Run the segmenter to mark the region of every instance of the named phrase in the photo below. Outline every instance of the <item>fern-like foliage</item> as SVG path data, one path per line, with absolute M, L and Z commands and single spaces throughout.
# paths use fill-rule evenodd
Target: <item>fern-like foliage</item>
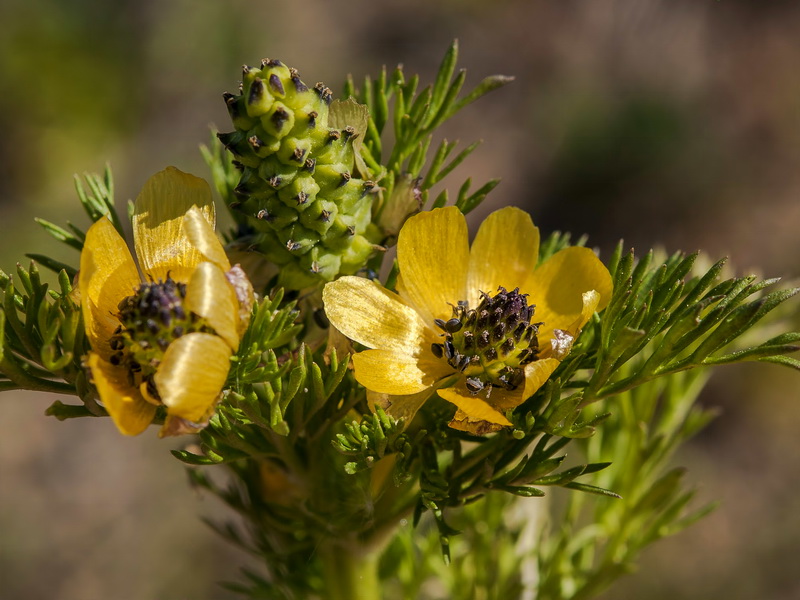
M 466 95 L 460 95 L 466 80 L 466 70 L 457 70 L 458 44 L 455 40 L 446 53 L 433 84 L 419 90 L 419 76 L 408 77 L 399 65 L 391 73 L 384 67 L 377 79 L 366 77 L 361 85 L 357 85 L 352 77 L 348 78 L 343 95 L 352 97 L 369 107 L 370 119 L 362 151 L 365 161 L 375 172 L 385 174 L 381 182 L 387 203 L 402 201 L 391 194 L 397 189 L 402 189 L 404 194 L 418 194 L 421 209 L 426 205 L 430 189 L 442 180 L 469 156 L 481 143 L 476 141 L 454 155 L 458 142 L 440 141 L 430 161 L 429 154 L 434 142 L 434 133 L 446 121 L 463 109 L 486 94 L 513 81 L 513 77 L 498 75 L 488 76 Z M 493 179 L 471 192 L 472 182 L 468 179 L 459 190 L 456 203 L 464 214 L 474 209 L 500 181 Z M 443 190 L 432 206 L 444 206 L 448 200 L 448 193 Z M 390 127 L 394 143 L 390 149 L 383 148 Z M 388 210 L 386 204 L 380 210 Z
M 75 300 L 72 284 L 66 273 L 62 272 L 58 281 L 60 290 L 50 290 L 48 284 L 42 282 L 37 265 L 33 262 L 28 270 L 18 265 L 15 278 L 0 271 L 0 292 L 2 299 L 0 310 L 0 390 L 24 389 L 74 394 L 85 388 L 80 365 L 80 359 L 86 347 L 80 307 Z

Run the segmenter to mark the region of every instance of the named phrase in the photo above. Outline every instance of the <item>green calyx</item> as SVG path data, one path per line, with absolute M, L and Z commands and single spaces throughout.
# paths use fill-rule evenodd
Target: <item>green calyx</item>
M 372 202 L 378 187 L 357 164 L 356 139 L 365 132 L 356 130 L 357 123 L 332 128 L 331 123 L 342 124 L 338 103 L 332 103 L 332 92 L 321 83 L 309 88 L 299 77 L 297 71 L 276 60 L 264 59 L 260 68 L 244 67 L 240 93 L 223 95 L 236 131 L 219 135 L 219 139 L 235 157 L 234 163 L 241 173 L 235 192 L 237 199 L 231 206 L 238 213 L 240 224 L 254 232 L 255 249 L 281 268 L 278 284 L 286 288 L 299 289 L 330 280 L 341 274 L 353 274 L 362 268 L 377 249 L 381 236 L 377 227 L 372 224 Z
M 466 388 L 474 394 L 495 386 L 510 390 L 516 389 L 524 380 L 523 367 L 538 358 L 538 330 L 542 323 L 532 323 L 535 307 L 527 304 L 527 295 L 519 293 L 518 287 L 509 292 L 501 286 L 493 296 L 483 293 L 481 301 L 475 309 L 469 309 L 467 302 L 463 300 L 453 307 L 453 317 L 447 321 L 436 319 L 435 323 L 444 333 L 444 343 L 432 345 L 431 350 L 435 356 L 447 361 L 449 365 L 466 375 Z

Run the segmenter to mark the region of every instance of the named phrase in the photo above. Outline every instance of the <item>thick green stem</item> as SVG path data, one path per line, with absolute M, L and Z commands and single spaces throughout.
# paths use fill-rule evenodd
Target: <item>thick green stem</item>
M 323 572 L 325 583 L 325 590 L 323 596 L 324 600 L 379 600 L 382 596 L 380 583 L 378 575 L 378 564 L 380 553 L 378 549 L 369 550 L 364 548 L 354 548 L 350 546 L 332 544 L 320 549 L 319 556 L 323 566 Z

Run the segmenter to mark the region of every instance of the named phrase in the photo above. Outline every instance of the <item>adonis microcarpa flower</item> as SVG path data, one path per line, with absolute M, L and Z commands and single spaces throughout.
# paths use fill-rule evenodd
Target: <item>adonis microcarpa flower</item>
M 247 326 L 254 297 L 252 286 L 238 265 L 232 267 L 214 231 L 215 215 L 210 188 L 205 181 L 171 167 L 149 178 L 135 203 L 133 218 L 134 245 L 138 267 L 126 244 L 109 219 L 102 218 L 88 229 L 80 261 L 79 286 L 86 334 L 92 348 L 84 360 L 101 402 L 122 434 L 138 435 L 151 423 L 159 409 L 166 411 L 161 436 L 197 431 L 207 424 L 228 375 L 231 355 L 237 350 L 242 333 Z
M 589 248 L 567 247 L 538 265 L 539 234 L 528 214 L 510 206 L 492 213 L 482 224 L 473 243 L 469 245 L 466 221 L 458 208 L 448 207 L 418 214 L 408 220 L 399 233 L 397 256 L 399 271 L 396 294 L 374 281 L 350 275 L 325 285 L 323 296 L 327 318 L 340 332 L 368 349 L 352 355 L 356 379 L 381 400 L 389 413 L 409 420 L 434 391 L 458 408 L 450 426 L 476 433 L 486 433 L 511 425 L 507 414 L 540 389 L 570 350 L 572 343 L 594 312 L 602 310 L 610 300 L 613 285 L 608 270 Z

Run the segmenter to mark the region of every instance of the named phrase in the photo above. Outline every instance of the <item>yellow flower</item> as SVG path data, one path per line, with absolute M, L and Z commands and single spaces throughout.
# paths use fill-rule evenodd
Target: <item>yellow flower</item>
M 323 296 L 328 320 L 346 336 L 370 349 L 353 355 L 356 379 L 381 400 L 390 414 L 410 420 L 433 391 L 459 408 L 450 426 L 483 434 L 511 424 L 504 413 L 524 402 L 545 382 L 571 348 L 572 342 L 595 311 L 602 310 L 610 300 L 612 285 L 610 274 L 590 249 L 573 246 L 560 251 L 537 267 L 539 235 L 528 214 L 511 206 L 494 212 L 483 222 L 470 249 L 465 218 L 456 207 L 448 207 L 418 214 L 407 221 L 399 235 L 397 250 L 399 274 L 396 294 L 374 282 L 360 277 L 343 277 L 325 286 Z
M 86 334 L 92 349 L 85 360 L 100 399 L 122 434 L 138 435 L 150 424 L 159 406 L 164 406 L 168 415 L 160 435 L 172 435 L 197 431 L 207 423 L 228 374 L 231 357 L 248 322 L 253 299 L 252 287 L 238 265 L 232 268 L 214 232 L 215 212 L 207 182 L 171 167 L 150 177 L 136 201 L 133 219 L 134 245 L 141 272 L 122 238 L 108 219 L 102 218 L 88 229 L 80 262 L 79 283 Z

